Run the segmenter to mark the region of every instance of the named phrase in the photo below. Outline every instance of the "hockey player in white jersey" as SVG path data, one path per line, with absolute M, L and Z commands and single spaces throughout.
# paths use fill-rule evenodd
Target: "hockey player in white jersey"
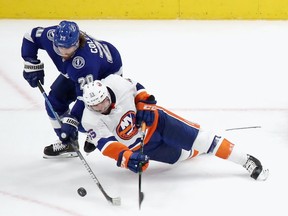
M 172 164 L 195 157 L 200 154 L 209 154 L 225 160 L 231 161 L 245 168 L 253 179 L 258 180 L 266 180 L 270 171 L 264 168 L 259 160 L 251 155 L 240 151 L 234 148 L 235 144 L 220 135 L 205 130 L 198 124 L 185 119 L 160 106 L 156 105 L 156 101 L 153 95 L 149 95 L 141 84 L 125 78 L 115 75 L 110 75 L 100 81 L 96 80 L 85 85 L 83 89 L 83 98 L 85 103 L 85 107 L 82 120 L 82 125 L 89 134 L 91 139 L 91 143 L 86 143 L 86 152 L 90 152 L 97 148 L 102 154 L 116 160 L 117 166 L 127 168 L 136 173 L 147 168 L 150 160 L 153 160 L 165 163 Z M 146 135 L 144 141 L 144 150 L 142 154 L 140 151 L 141 135 L 138 131 L 142 122 L 146 122 L 147 128 Z M 77 131 L 76 127 L 71 124 L 71 130 Z

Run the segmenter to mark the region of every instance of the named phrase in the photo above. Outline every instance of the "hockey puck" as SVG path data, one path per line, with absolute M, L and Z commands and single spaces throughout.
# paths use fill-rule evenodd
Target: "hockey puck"
M 82 197 L 86 196 L 87 192 L 85 189 L 86 188 L 80 187 L 77 191 L 80 196 Z

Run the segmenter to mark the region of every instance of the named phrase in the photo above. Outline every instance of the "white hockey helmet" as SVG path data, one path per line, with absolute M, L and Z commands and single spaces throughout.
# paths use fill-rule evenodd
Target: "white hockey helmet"
M 97 105 L 104 101 L 104 100 L 107 96 L 110 100 L 110 95 L 107 88 L 105 84 L 98 80 L 96 80 L 94 81 L 84 85 L 83 90 L 83 98 L 84 102 L 86 105 L 91 106 Z

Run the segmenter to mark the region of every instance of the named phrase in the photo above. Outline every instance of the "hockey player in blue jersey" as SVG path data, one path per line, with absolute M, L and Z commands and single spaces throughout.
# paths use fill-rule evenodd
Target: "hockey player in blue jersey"
M 89 133 L 91 139 L 90 146 L 90 152 L 97 148 L 102 154 L 117 161 L 117 166 L 129 169 L 136 173 L 147 168 L 150 160 L 171 164 L 184 160 L 189 159 L 201 154 L 209 154 L 235 163 L 244 167 L 252 178 L 256 180 L 266 180 L 270 171 L 263 167 L 260 161 L 256 158 L 235 148 L 235 144 L 222 136 L 206 130 L 196 123 L 187 120 L 164 108 L 157 105 L 154 96 L 147 93 L 145 89 L 141 84 L 120 76 L 110 75 L 102 80 L 96 80 L 85 85 L 83 89 L 83 98 L 86 105 L 83 115 L 82 122 L 83 126 Z M 144 141 L 144 148 L 143 155 L 140 150 L 142 134 L 137 131 L 140 126 L 144 121 L 148 127 Z M 74 134 L 68 138 L 77 139 L 77 126 L 66 125 Z M 142 166 L 138 166 L 141 162 Z
M 45 50 L 57 68 L 60 73 L 51 86 L 48 98 L 54 109 L 61 118 L 63 122 L 79 122 L 81 121 L 84 104 L 81 98 L 83 86 L 88 82 L 106 77 L 110 74 L 115 74 L 122 75 L 122 62 L 120 54 L 116 48 L 110 43 L 101 40 L 97 40 L 79 29 L 78 25 L 75 22 L 63 20 L 57 25 L 43 28 L 39 27 L 33 28 L 30 32 L 25 34 L 23 38 L 21 50 L 21 55 L 24 60 L 24 66 L 23 77 L 27 80 L 31 87 L 36 87 L 39 81 L 44 85 L 44 65 L 38 57 L 38 50 Z M 60 135 L 61 127 L 45 102 L 46 109 L 59 140 L 52 144 L 44 147 L 44 158 L 67 157 L 73 157 L 77 155 L 70 145 L 63 145 L 64 138 Z M 85 132 L 80 123 L 78 131 Z M 72 102 L 76 102 L 73 107 L 70 106 Z

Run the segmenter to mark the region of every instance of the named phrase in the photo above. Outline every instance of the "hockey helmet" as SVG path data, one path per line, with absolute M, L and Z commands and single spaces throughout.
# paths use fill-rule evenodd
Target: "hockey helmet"
M 69 48 L 75 45 L 79 42 L 79 39 L 80 33 L 78 25 L 74 22 L 70 21 L 64 21 L 61 21 L 59 25 L 56 28 L 54 34 L 54 45 L 57 47 Z
M 94 81 L 84 85 L 83 90 L 83 99 L 86 105 L 90 106 L 94 106 L 99 104 L 105 100 L 107 96 L 110 100 L 110 95 L 107 88 L 105 84 L 98 80 L 96 80 Z

